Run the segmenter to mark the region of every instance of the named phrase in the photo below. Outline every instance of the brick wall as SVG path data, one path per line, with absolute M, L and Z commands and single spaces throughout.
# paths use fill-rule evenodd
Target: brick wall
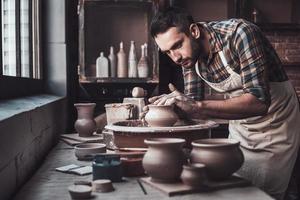
M 267 37 L 268 38 L 275 49 L 284 65 L 284 67 L 286 71 L 288 76 L 295 88 L 299 98 L 300 96 L 300 31 L 298 30 L 273 30 L 271 31 L 265 31 L 265 33 Z

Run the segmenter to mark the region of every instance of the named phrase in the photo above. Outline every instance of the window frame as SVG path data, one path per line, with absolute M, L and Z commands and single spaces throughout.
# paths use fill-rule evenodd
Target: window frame
M 11 76 L 3 75 L 3 68 L 2 47 L 2 43 L 0 46 L 0 50 L 1 54 L 0 59 L 0 100 L 32 95 L 44 92 L 44 81 L 42 78 L 42 73 L 41 46 L 41 32 L 42 34 L 41 25 L 41 10 L 42 12 L 41 0 L 29 0 L 29 4 L 30 8 L 29 15 L 30 18 L 29 23 L 29 45 L 30 51 L 29 55 L 30 63 L 29 61 L 30 69 L 30 78 L 25 77 L 21 77 L 21 65 L 20 32 L 20 24 L 21 20 L 20 16 L 20 0 L 16 0 L 16 8 L 19 8 L 16 12 L 16 47 L 17 67 L 17 71 L 16 76 Z M 0 15 L 0 22 L 2 25 L 2 15 Z M 0 38 L 2 38 L 2 30 L 0 30 Z M 2 12 L 2 3 L 0 3 L 0 9 Z M 31 9 L 38 9 L 36 13 Z M 38 67 L 33 67 L 33 64 L 37 64 Z M 38 29 L 33 29 L 32 26 L 33 25 Z M 39 37 L 34 37 L 36 35 Z M 36 78 L 39 77 L 39 79 Z

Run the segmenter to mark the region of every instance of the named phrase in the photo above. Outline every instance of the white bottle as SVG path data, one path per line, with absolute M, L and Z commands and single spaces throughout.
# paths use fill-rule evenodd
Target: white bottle
M 114 48 L 112 45 L 110 48 L 110 53 L 108 57 L 109 58 L 110 68 L 110 77 L 116 77 L 117 75 L 117 62 L 116 57 L 114 53 Z
M 129 56 L 128 61 L 128 77 L 133 77 L 131 78 L 137 77 L 137 58 L 136 54 L 135 45 L 134 41 L 131 41 Z
M 121 42 L 120 45 L 120 49 L 117 55 L 118 60 L 117 65 L 117 73 L 119 78 L 123 78 L 128 77 L 128 70 L 126 58 L 126 53 L 124 51 L 123 46 L 123 42 Z
M 138 63 L 138 77 L 143 78 L 147 78 L 149 74 L 149 68 L 147 59 L 145 55 L 145 45 L 142 45 L 141 48 L 141 57 Z
M 105 56 L 104 58 L 104 54 L 102 51 L 100 54 L 100 57 L 97 58 L 96 63 L 96 77 L 102 78 L 105 77 L 109 77 L 109 67 L 108 60 Z

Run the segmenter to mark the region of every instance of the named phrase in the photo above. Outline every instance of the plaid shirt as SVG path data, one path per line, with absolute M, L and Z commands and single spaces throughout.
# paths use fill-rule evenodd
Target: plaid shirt
M 283 68 L 280 60 L 272 46 L 262 33 L 258 27 L 251 23 L 241 19 L 231 19 L 225 21 L 205 23 L 198 23 L 198 25 L 203 27 L 208 34 L 210 49 L 210 55 L 206 61 L 199 61 L 199 66 L 204 65 L 200 70 L 201 75 L 210 82 L 218 83 L 225 80 L 230 75 L 225 68 L 217 52 L 222 50 L 230 67 L 241 76 L 243 91 L 246 93 L 250 93 L 257 97 L 260 100 L 266 102 L 270 102 L 270 96 L 268 86 L 268 82 L 280 82 L 288 80 L 287 76 Z M 187 69 L 183 68 L 184 84 L 185 89 L 184 93 L 189 96 L 200 101 L 204 91 L 200 89 L 203 82 L 199 76 L 196 73 L 194 68 Z

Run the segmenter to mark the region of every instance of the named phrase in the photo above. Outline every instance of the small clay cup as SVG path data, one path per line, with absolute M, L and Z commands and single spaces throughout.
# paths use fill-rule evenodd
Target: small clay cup
M 173 107 L 172 105 L 148 105 L 149 109 L 149 110 L 145 116 L 145 120 L 148 124 L 149 126 L 154 127 L 166 127 L 173 126 L 176 122 L 178 119 L 178 117 L 176 113 L 174 112 Z
M 75 146 L 75 155 L 78 159 L 79 160 L 91 160 L 93 159 L 93 155 L 100 153 L 105 153 L 106 151 L 106 146 L 105 144 L 97 143 L 83 143 Z
M 100 192 L 104 193 L 114 191 L 114 190 L 111 180 L 107 179 L 97 179 L 99 180 L 94 180 L 92 183 L 92 190 L 95 192 Z
M 181 174 L 181 179 L 184 184 L 190 186 L 194 188 L 197 188 L 203 186 L 206 182 L 207 181 L 206 170 L 205 165 L 200 163 L 197 163 L 193 164 L 188 164 L 183 166 L 183 170 Z
M 68 188 L 71 198 L 74 199 L 87 199 L 91 197 L 92 188 L 90 186 L 84 185 L 72 185 Z

